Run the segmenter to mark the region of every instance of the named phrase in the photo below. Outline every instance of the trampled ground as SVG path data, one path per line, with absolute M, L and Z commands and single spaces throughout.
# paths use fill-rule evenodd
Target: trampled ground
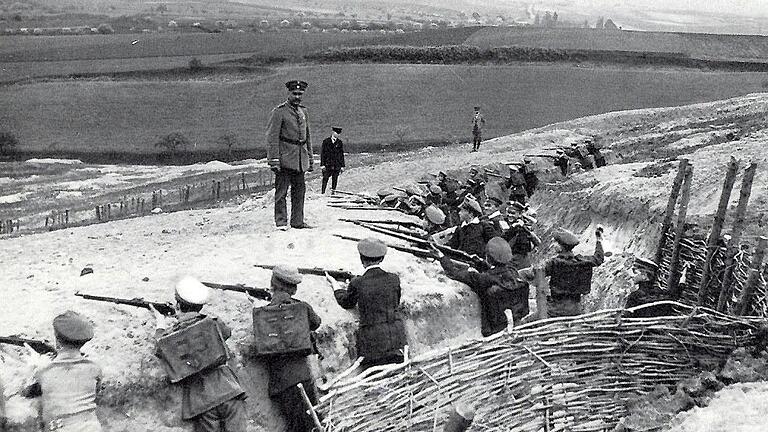
M 0 261 L 8 264 L 0 276 L 5 298 L 0 307 L 0 330 L 51 339 L 50 320 L 57 313 L 70 308 L 87 314 L 96 324 L 96 337 L 85 351 L 105 368 L 107 387 L 100 413 L 109 430 L 141 431 L 152 430 L 181 431 L 178 413 L 178 390 L 167 386 L 152 355 L 151 326 L 147 312 L 127 307 L 84 302 L 73 295 L 76 291 L 160 300 L 171 298 L 173 282 L 182 274 L 192 274 L 204 280 L 265 286 L 270 273 L 252 268 L 252 263 L 292 262 L 296 264 L 361 271 L 354 244 L 331 236 L 334 232 L 366 237 L 363 229 L 338 221 L 338 217 L 396 217 L 392 214 L 356 213 L 326 207 L 327 198 L 318 195 L 318 182 L 312 181 L 307 199 L 307 219 L 318 228 L 304 231 L 274 232 L 270 195 L 231 207 L 181 212 L 1 240 Z M 487 142 L 479 153 L 469 153 L 467 144 L 404 153 L 396 160 L 351 168 L 340 179 L 345 190 L 374 192 L 382 186 L 403 184 L 429 171 L 466 169 L 469 165 L 518 160 L 524 153 L 555 145 L 569 145 L 590 136 L 604 143 L 614 164 L 588 173 L 577 173 L 567 180 L 560 179 L 544 159 L 535 161 L 542 170 L 543 183 L 533 200 L 545 246 L 539 255 L 551 254 L 549 232 L 562 224 L 582 234 L 582 251 L 590 251 L 595 224 L 605 225 L 607 249 L 614 253 L 597 272 L 595 288 L 588 301 L 589 308 L 619 305 L 631 287 L 627 271 L 632 255 L 650 255 L 674 172 L 674 164 L 657 178 L 633 175 L 659 158 L 686 155 L 696 167 L 689 214 L 703 216 L 713 212 L 728 157 L 733 154 L 742 159 L 742 166 L 752 159 L 760 164 L 750 205 L 750 237 L 765 228 L 762 215 L 768 206 L 764 120 L 768 107 L 768 95 L 763 94 L 687 107 L 612 113 L 556 124 Z M 479 315 L 475 296 L 463 285 L 446 280 L 436 264 L 390 250 L 383 266 L 401 275 L 408 332 L 414 355 L 479 336 Z M 297 296 L 312 303 L 324 321 L 319 333 L 324 368 L 332 376 L 351 362 L 349 350 L 356 316 L 337 307 L 327 284 L 322 278 L 307 276 Z M 253 422 L 251 431 L 279 431 L 280 422 L 266 397 L 265 369 L 256 361 L 240 354 Z M 216 293 L 209 309 L 235 328 L 230 346 L 246 354 L 251 324 L 247 301 L 240 294 Z M 0 376 L 6 382 L 8 396 L 18 389 L 26 372 L 11 355 L 4 356 Z M 32 408 L 17 396 L 10 400 L 11 418 L 16 422 L 29 418 Z M 80 269 L 92 265 L 94 273 L 80 278 Z

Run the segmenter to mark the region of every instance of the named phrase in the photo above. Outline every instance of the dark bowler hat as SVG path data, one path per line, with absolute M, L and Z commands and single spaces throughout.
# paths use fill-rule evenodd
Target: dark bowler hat
M 84 343 L 92 339 L 94 335 L 93 328 L 90 322 L 84 316 L 72 311 L 68 311 L 54 318 L 53 323 L 54 331 L 58 340 L 73 343 Z
M 561 228 L 554 234 L 554 240 L 563 245 L 569 247 L 573 247 L 579 244 L 581 242 L 576 235 L 570 231 L 565 229 Z
M 341 134 L 342 132 L 342 128 L 340 127 L 332 127 L 331 129 L 338 134 Z
M 656 272 L 658 269 L 658 265 L 654 262 L 648 259 L 643 258 L 639 257 L 635 257 L 633 264 L 634 268 L 638 270 L 650 272 Z
M 502 238 L 497 236 L 490 239 L 486 246 L 486 254 L 491 258 L 498 263 L 503 264 L 509 263 L 512 259 L 512 253 L 511 248 L 508 242 Z
M 294 91 L 298 90 L 303 92 L 307 89 L 308 83 L 304 81 L 298 80 L 292 80 L 285 83 L 286 88 L 290 91 Z
M 358 250 L 360 255 L 369 258 L 380 258 L 384 257 L 387 251 L 387 246 L 380 240 L 372 237 L 368 237 L 360 240 L 357 245 Z

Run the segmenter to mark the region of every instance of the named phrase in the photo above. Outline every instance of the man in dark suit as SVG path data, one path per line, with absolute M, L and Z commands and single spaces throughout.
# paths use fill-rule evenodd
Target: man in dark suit
M 362 264 L 365 268 L 363 275 L 353 278 L 346 289 L 335 289 L 334 295 L 339 305 L 347 310 L 358 306 L 360 323 L 356 339 L 358 356 L 365 358 L 361 364 L 363 368 L 379 365 L 402 362 L 404 358 L 403 349 L 406 344 L 405 328 L 399 310 L 401 295 L 400 279 L 398 275 L 384 271 L 380 266 L 388 248 L 382 241 L 372 238 L 366 238 L 359 241 L 357 246 Z M 329 278 L 334 288 L 336 284 Z
M 487 242 L 492 238 L 499 235 L 496 231 L 492 223 L 488 221 L 481 221 L 482 209 L 477 201 L 471 198 L 467 197 L 461 205 L 459 211 L 459 215 L 461 222 L 446 246 L 472 254 L 482 257 L 484 256 Z
M 321 193 L 325 193 L 329 177 L 332 179 L 331 188 L 332 193 L 336 190 L 338 177 L 341 172 L 343 172 L 345 166 L 343 142 L 339 137 L 342 131 L 342 127 L 332 127 L 331 135 L 323 141 L 321 149 L 321 160 L 322 180 Z
M 287 101 L 282 103 L 273 109 L 270 115 L 266 131 L 267 157 L 269 166 L 275 174 L 275 193 L 274 216 L 277 229 L 282 230 L 288 230 L 287 206 L 286 201 L 289 186 L 291 190 L 291 214 L 290 225 L 294 228 L 312 228 L 304 222 L 305 172 L 313 171 L 313 153 L 310 138 L 310 131 L 307 110 L 301 103 L 304 92 L 308 84 L 303 81 L 293 81 L 285 82 L 288 93 Z

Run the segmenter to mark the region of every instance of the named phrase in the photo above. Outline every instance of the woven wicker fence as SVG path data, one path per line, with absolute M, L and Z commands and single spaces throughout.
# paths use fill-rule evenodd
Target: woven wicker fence
M 649 391 L 659 384 L 672 384 L 697 374 L 702 367 L 722 361 L 735 347 L 753 345 L 760 319 L 725 315 L 710 309 L 697 308 L 675 303 L 682 315 L 656 318 L 627 318 L 624 310 L 605 310 L 576 317 L 548 319 L 528 324 L 511 333 L 501 333 L 489 339 L 474 341 L 450 350 L 428 353 L 399 365 L 370 369 L 353 380 L 339 383 L 319 403 L 316 409 L 324 419 L 325 430 L 337 432 L 440 431 L 447 417 L 450 404 L 458 400 L 468 401 L 479 407 L 471 431 L 609 431 L 626 412 L 625 403 L 629 399 Z

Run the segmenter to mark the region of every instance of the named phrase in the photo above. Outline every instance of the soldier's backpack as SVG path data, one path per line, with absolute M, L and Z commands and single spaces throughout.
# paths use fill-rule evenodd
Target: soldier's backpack
M 176 383 L 186 378 L 206 370 L 215 368 L 226 363 L 228 359 L 228 353 L 223 337 L 215 320 L 209 317 L 205 317 L 191 325 L 184 327 L 158 339 L 157 344 L 157 354 L 163 367 L 172 383 Z
M 583 261 L 575 257 L 568 258 L 555 258 L 552 263 L 550 282 L 550 287 L 554 293 L 561 294 L 577 294 L 581 295 L 588 294 L 591 290 L 591 286 L 593 270 L 593 264 Z
M 288 304 L 270 305 L 253 309 L 254 350 L 256 355 L 263 356 L 268 356 L 290 354 L 299 356 L 312 354 L 312 347 L 307 306 L 302 303 L 298 302 Z

